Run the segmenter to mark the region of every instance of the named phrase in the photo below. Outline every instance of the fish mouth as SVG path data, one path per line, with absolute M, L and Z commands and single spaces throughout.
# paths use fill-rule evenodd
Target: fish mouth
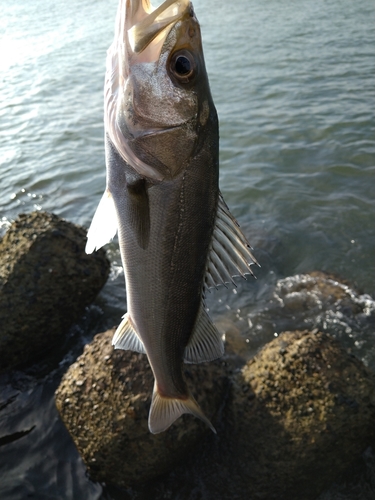
M 162 135 L 166 133 L 170 132 L 182 126 L 180 125 L 172 125 L 174 126 L 159 128 L 152 128 L 150 129 L 137 131 L 134 135 L 134 139 L 141 139 L 145 137 L 149 137 L 158 135 Z
M 120 0 L 116 21 L 115 40 L 121 41 L 126 48 L 126 55 L 129 60 L 135 59 L 135 62 L 151 62 L 156 61 L 159 57 L 162 46 L 173 24 L 183 17 L 186 11 L 192 8 L 190 0 L 165 0 L 162 4 L 155 8 L 153 8 L 149 0 Z

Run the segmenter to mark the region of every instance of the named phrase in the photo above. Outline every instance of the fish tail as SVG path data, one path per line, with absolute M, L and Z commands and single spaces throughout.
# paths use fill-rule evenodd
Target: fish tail
M 187 413 L 194 415 L 200 419 L 216 434 L 216 430 L 205 415 L 192 395 L 189 394 L 186 399 L 164 397 L 158 392 L 156 382 L 154 388 L 151 405 L 148 422 L 150 432 L 156 434 L 164 431 L 169 428 L 172 423 L 179 418 L 182 414 Z

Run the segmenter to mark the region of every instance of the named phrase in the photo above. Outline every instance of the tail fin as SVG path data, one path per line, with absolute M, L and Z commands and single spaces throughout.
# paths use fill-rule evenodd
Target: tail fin
M 200 408 L 193 396 L 189 395 L 187 399 L 167 398 L 162 396 L 158 393 L 156 384 L 155 382 L 151 405 L 148 422 L 150 432 L 156 434 L 167 430 L 173 422 L 179 418 L 182 414 L 187 413 L 191 414 L 197 417 L 207 424 L 207 425 L 216 435 L 216 430 Z

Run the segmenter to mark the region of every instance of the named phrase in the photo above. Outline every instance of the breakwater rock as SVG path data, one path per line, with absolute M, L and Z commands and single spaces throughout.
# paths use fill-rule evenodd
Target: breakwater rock
M 0 373 L 13 367 L 37 361 L 46 351 L 54 349 L 63 339 L 69 327 L 77 321 L 83 313 L 86 306 L 92 302 L 106 281 L 110 267 L 104 251 L 97 252 L 93 255 L 86 255 L 84 250 L 86 242 L 86 230 L 62 219 L 53 214 L 38 212 L 22 214 L 11 226 L 0 242 Z
M 313 499 L 369 447 L 375 443 L 375 376 L 357 359 L 340 347 L 336 340 L 324 333 L 303 331 L 285 332 L 268 344 L 250 361 L 238 370 L 234 364 L 220 362 L 188 366 L 187 378 L 193 392 L 219 432 L 216 437 L 199 421 L 188 415 L 178 420 L 167 432 L 154 436 L 148 432 L 147 419 L 153 383 L 152 375 L 145 356 L 125 351 L 113 351 L 110 343 L 113 331 L 98 335 L 66 373 L 56 393 L 56 403 L 61 416 L 85 462 L 92 478 L 123 488 L 132 485 L 133 491 L 139 491 L 140 498 L 179 498 L 199 499 L 203 490 L 205 500 L 255 498 L 271 500 Z M 165 473 L 162 478 L 146 482 Z

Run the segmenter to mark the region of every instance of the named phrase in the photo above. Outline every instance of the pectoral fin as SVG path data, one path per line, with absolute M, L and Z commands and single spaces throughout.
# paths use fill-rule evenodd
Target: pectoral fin
M 197 403 L 192 395 L 188 395 L 186 399 L 181 399 L 164 397 L 158 393 L 157 386 L 155 382 L 151 405 L 148 422 L 150 432 L 156 434 L 167 430 L 182 414 L 187 413 L 194 415 L 200 419 L 216 434 L 216 431 Z
M 256 259 L 252 253 L 251 248 L 234 217 L 233 218 L 220 193 L 218 207 L 210 254 L 209 254 L 206 271 L 205 284 L 207 288 L 216 287 L 221 284 L 232 283 L 235 287 L 236 285 L 232 278 L 239 275 L 246 279 L 246 274 L 254 275 L 250 267 L 253 263 L 259 265 Z
M 91 254 L 95 250 L 97 250 L 112 240 L 116 234 L 117 228 L 117 219 L 115 207 L 111 193 L 106 189 L 99 203 L 87 234 L 87 241 L 85 250 L 87 254 Z
M 117 349 L 130 350 L 141 353 L 146 354 L 146 351 L 142 341 L 138 336 L 127 312 L 123 317 L 122 321 L 116 330 L 114 336 L 112 340 L 112 344 L 116 350 Z
M 142 249 L 146 249 L 149 241 L 150 225 L 150 213 L 148 193 L 145 179 L 140 179 L 135 182 L 127 185 L 130 202 L 130 224 L 136 235 L 137 241 L 139 245 Z
M 221 357 L 224 353 L 224 343 L 220 334 L 212 322 L 207 313 L 202 302 L 195 326 L 193 333 L 185 350 L 184 355 L 184 361 L 187 363 L 198 363 L 211 361 Z

